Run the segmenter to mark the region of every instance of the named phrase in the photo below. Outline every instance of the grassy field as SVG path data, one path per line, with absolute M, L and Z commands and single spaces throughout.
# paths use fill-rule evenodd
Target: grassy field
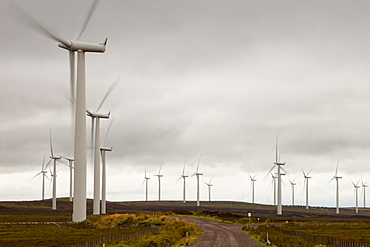
M 154 245 L 156 243 L 166 244 L 170 246 L 180 245 L 181 241 L 184 243 L 185 229 L 192 233 L 193 239 L 199 233 L 190 227 L 177 222 L 172 222 L 165 220 L 160 212 L 170 215 L 176 214 L 206 217 L 222 222 L 231 222 L 241 224 L 252 223 L 261 226 L 258 231 L 249 232 L 264 241 L 269 230 L 270 238 L 274 238 L 274 231 L 267 229 L 267 225 L 276 225 L 280 228 L 291 231 L 323 236 L 334 236 L 338 238 L 370 243 L 370 213 L 369 209 L 360 209 L 360 213 L 356 214 L 353 209 L 341 209 L 340 215 L 335 215 L 335 208 L 312 208 L 307 210 L 303 207 L 283 207 L 283 215 L 276 215 L 276 206 L 224 201 L 210 202 L 201 202 L 201 206 L 197 207 L 195 202 L 189 202 L 185 204 L 179 201 L 121 202 L 108 202 L 107 207 L 108 216 L 92 216 L 92 201 L 88 200 L 87 204 L 88 220 L 78 224 L 70 224 L 72 212 L 72 203 L 66 198 L 58 198 L 56 211 L 51 210 L 51 200 L 39 201 L 0 202 L 0 246 L 69 246 L 73 244 L 86 242 L 94 238 L 98 238 L 102 236 L 136 232 L 149 229 L 151 225 L 161 226 L 156 233 L 142 237 L 138 240 L 111 243 L 111 246 L 140 246 L 140 242 Z M 128 214 L 146 214 L 156 218 L 139 220 L 135 223 L 122 222 L 112 226 L 99 227 L 97 223 L 106 217 L 110 217 L 114 214 Z M 58 222 L 62 229 L 53 224 L 3 224 L 19 222 Z M 291 241 L 294 237 L 277 232 L 276 234 L 284 241 Z M 312 245 L 304 245 L 304 240 L 298 238 L 299 245 L 292 244 L 289 246 L 314 246 Z M 170 232 L 174 228 L 179 229 L 178 233 Z M 250 212 L 252 217 L 247 217 Z

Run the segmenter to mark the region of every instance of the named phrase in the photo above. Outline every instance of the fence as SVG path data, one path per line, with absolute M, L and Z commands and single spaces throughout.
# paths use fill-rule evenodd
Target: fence
M 150 230 L 137 232 L 130 234 L 115 235 L 105 236 L 100 238 L 94 239 L 85 243 L 72 245 L 69 247 L 92 247 L 108 242 L 113 241 L 126 240 L 136 238 L 142 236 L 147 235 L 156 231 L 158 230 L 154 228 Z
M 288 230 L 282 229 L 278 227 L 275 227 L 277 230 L 283 233 L 300 237 L 309 241 L 310 241 L 331 246 L 342 247 L 370 247 L 370 244 L 365 244 L 357 242 L 335 238 L 334 237 L 322 236 L 312 235 L 301 232 Z

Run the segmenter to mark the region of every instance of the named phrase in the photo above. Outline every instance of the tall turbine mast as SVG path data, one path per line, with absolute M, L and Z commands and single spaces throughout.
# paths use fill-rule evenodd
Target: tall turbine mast
M 363 196 L 363 207 L 366 208 L 366 187 L 368 187 L 368 185 L 362 181 Z
M 102 43 L 93 43 L 82 41 L 80 39 L 86 28 L 100 0 L 95 0 L 91 6 L 89 11 L 82 26 L 73 39 L 69 40 L 47 28 L 46 25 L 42 25 L 34 18 L 29 15 L 21 9 L 15 4 L 12 5 L 12 14 L 13 18 L 19 21 L 23 24 L 29 27 L 47 37 L 59 43 L 58 46 L 69 51 L 70 65 L 71 93 L 71 100 L 75 105 L 75 117 L 74 154 L 75 162 L 74 179 L 75 183 L 74 190 L 74 195 L 72 221 L 75 222 L 80 222 L 86 220 L 86 147 L 86 118 L 85 114 L 86 110 L 86 97 L 85 74 L 85 52 L 104 53 L 106 49 L 107 39 Z M 78 52 L 77 61 L 77 84 L 75 88 L 74 78 L 75 74 L 75 52 Z
M 213 178 L 213 176 L 207 184 L 205 181 L 205 183 L 208 187 L 209 201 L 211 201 L 211 186 L 213 186 L 213 184 L 211 184 L 211 182 Z
M 309 176 L 308 176 L 310 172 L 310 170 L 306 175 L 305 173 L 303 169 L 302 168 L 302 172 L 304 176 L 304 184 L 306 191 L 306 209 L 309 209 L 308 200 L 308 179 L 312 178 Z
M 100 148 L 102 160 L 102 195 L 101 210 L 101 214 L 106 214 L 106 152 L 112 151 L 113 147 L 109 148 L 105 147 L 102 147 Z
M 35 175 L 32 179 L 33 179 L 38 176 L 41 175 L 42 175 L 42 201 L 44 200 L 45 196 L 45 176 L 48 180 L 49 179 L 47 175 L 46 174 L 47 172 L 45 164 L 45 154 L 43 158 L 42 168 L 40 172 Z
M 186 183 L 185 179 L 189 176 L 187 175 L 185 175 L 185 169 L 186 159 L 185 159 L 183 167 L 183 171 L 181 176 L 180 177 L 177 181 L 179 181 L 182 177 L 183 179 L 183 203 L 186 203 Z
M 162 163 L 159 169 L 158 174 L 153 175 L 158 177 L 158 201 L 161 201 L 161 177 L 164 177 L 162 176 L 164 175 L 160 174 L 163 163 Z
M 254 203 L 254 182 L 255 182 L 257 181 L 256 176 L 256 174 L 253 178 L 249 173 L 249 175 L 251 182 L 251 195 L 252 203 Z
M 53 169 L 52 180 L 53 184 L 52 199 L 52 210 L 56 210 L 56 176 L 57 178 L 56 171 L 56 162 L 61 159 L 61 156 L 55 156 L 53 152 L 52 139 L 52 135 L 50 130 L 50 160 L 47 165 L 46 167 L 48 167 L 52 160 L 53 162 Z
M 294 186 L 296 185 L 295 180 L 295 179 L 292 181 L 289 180 L 290 184 L 291 184 L 292 194 L 292 206 L 296 205 L 294 203 L 294 198 L 295 200 L 294 195 Z
M 69 201 L 72 202 L 73 200 L 73 168 L 74 170 L 73 165 L 74 158 L 70 158 L 62 156 L 62 158 L 63 158 L 68 161 L 68 165 L 70 173 L 70 186 L 69 197 Z
M 197 168 L 195 173 L 192 176 L 196 175 L 197 179 L 197 206 L 200 206 L 200 189 L 199 176 L 203 175 L 203 173 L 201 173 L 197 170 L 199 170 L 200 159 L 201 161 L 201 154 L 198 161 L 198 163 Z
M 355 199 L 356 209 L 356 213 L 358 213 L 358 189 L 362 186 L 358 185 L 359 181 L 355 184 L 353 181 L 351 181 L 354 187 L 355 193 Z
M 330 181 L 334 180 L 335 178 L 336 182 L 336 214 L 339 214 L 339 179 L 342 179 L 342 177 L 338 176 L 338 171 L 339 161 L 339 157 L 338 160 L 336 168 L 335 174 L 331 180 Z
M 145 168 L 145 174 L 143 184 L 145 181 L 146 187 L 146 201 L 148 201 L 148 181 L 150 178 L 151 177 L 147 177 L 146 166 Z

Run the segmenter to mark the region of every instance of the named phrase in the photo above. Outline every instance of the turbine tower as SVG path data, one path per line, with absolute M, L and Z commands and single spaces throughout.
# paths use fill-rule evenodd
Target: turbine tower
M 113 147 L 109 148 L 105 147 L 102 147 L 100 148 L 102 160 L 102 195 L 101 210 L 101 214 L 106 214 L 106 152 L 108 151 L 112 151 Z
M 46 167 L 48 167 L 52 160 L 53 162 L 53 169 L 52 180 L 53 184 L 52 197 L 52 210 L 56 210 L 56 176 L 57 178 L 56 171 L 56 162 L 61 159 L 61 156 L 55 156 L 53 152 L 52 141 L 52 135 L 50 130 L 50 160 L 48 163 Z
M 358 213 L 358 189 L 362 186 L 358 185 L 359 181 L 355 184 L 353 181 L 351 181 L 354 187 L 355 193 L 355 199 L 356 209 L 356 213 Z
M 205 181 L 205 183 L 208 187 L 209 201 L 211 201 L 211 186 L 213 186 L 213 184 L 211 184 L 211 182 L 213 178 L 213 176 L 207 184 Z
M 201 173 L 197 170 L 199 170 L 199 166 L 201 158 L 201 157 L 200 155 L 198 162 L 197 168 L 196 171 L 192 176 L 196 175 L 197 179 L 197 206 L 200 206 L 200 189 L 199 176 L 203 175 L 203 173 Z
M 366 208 L 366 187 L 368 187 L 368 185 L 362 181 L 362 185 L 363 195 L 363 207 Z
M 308 209 L 309 208 L 308 203 L 308 179 L 312 178 L 309 175 L 311 171 L 309 171 L 306 175 L 305 173 L 303 169 L 302 168 L 302 172 L 304 176 L 304 186 L 306 190 L 306 209 Z
M 268 173 L 272 173 L 270 172 L 277 166 L 278 169 L 277 174 L 278 183 L 277 186 L 277 213 L 278 215 L 282 215 L 282 181 L 281 176 L 286 174 L 284 173 L 283 175 L 281 172 L 282 169 L 285 173 L 284 168 L 280 167 L 285 165 L 285 162 L 281 162 L 279 161 L 278 152 L 278 138 L 277 136 L 276 143 L 276 155 L 274 165 L 270 170 Z
M 107 130 L 102 147 L 100 148 L 102 161 L 102 195 L 101 210 L 101 214 L 106 214 L 106 152 L 108 152 L 112 151 L 113 147 L 109 148 L 105 147 L 105 144 L 108 134 L 113 122 L 113 120 L 112 120 Z
M 189 175 L 185 175 L 185 170 L 186 158 L 184 162 L 182 174 L 177 181 L 179 181 L 182 177 L 183 181 L 183 203 L 186 203 L 186 181 L 185 181 L 188 176 Z
M 93 206 L 93 215 L 100 215 L 100 151 L 100 119 L 109 119 L 110 115 L 110 111 L 108 114 L 102 114 L 98 113 L 105 101 L 109 95 L 117 85 L 119 82 L 119 76 L 112 84 L 105 95 L 99 106 L 95 112 L 93 112 L 86 110 L 87 116 L 91 117 L 92 122 L 91 131 L 91 147 L 93 147 L 94 153 L 94 184 L 93 189 L 94 187 Z M 96 124 L 95 129 L 95 136 L 94 133 L 94 123 Z M 94 143 L 95 140 L 95 145 Z
M 164 177 L 162 176 L 164 175 L 160 174 L 163 163 L 162 163 L 159 169 L 158 174 L 153 175 L 158 177 L 158 201 L 161 201 L 161 177 Z
M 68 165 L 70 173 L 70 186 L 69 197 L 69 201 L 72 202 L 73 200 L 73 193 L 72 195 L 73 191 L 73 163 L 74 159 L 72 158 L 70 158 L 64 157 L 63 156 L 61 157 L 68 161 Z
M 295 200 L 294 195 L 294 186 L 296 185 L 295 180 L 295 179 L 292 181 L 289 180 L 290 184 L 291 184 L 292 194 L 292 206 L 296 205 L 294 203 L 294 198 Z
M 145 181 L 146 185 L 146 201 L 148 201 L 148 181 L 150 178 L 151 177 L 147 177 L 146 168 L 145 166 L 145 174 L 143 184 Z
M 42 175 L 42 201 L 44 200 L 45 194 L 45 176 L 48 180 L 49 179 L 47 175 L 46 174 L 47 172 L 45 164 L 45 154 L 43 158 L 42 168 L 40 172 L 35 175 L 32 179 L 33 179 L 38 176 L 41 175 Z
M 75 183 L 74 190 L 74 195 L 72 221 L 75 222 L 80 222 L 86 220 L 86 147 L 86 118 L 85 114 L 86 110 L 85 61 L 85 52 L 104 53 L 106 49 L 107 37 L 103 43 L 93 43 L 82 41 L 80 39 L 86 28 L 100 0 L 95 0 L 89 10 L 81 29 L 76 34 L 72 40 L 69 40 L 46 27 L 46 25 L 42 25 L 37 21 L 14 4 L 12 5 L 13 17 L 27 26 L 53 40 L 59 43 L 58 46 L 69 51 L 71 91 L 71 100 L 75 105 L 75 121 L 74 126 L 75 130 L 74 141 L 74 155 L 75 160 L 74 179 Z M 77 61 L 77 77 L 76 94 L 75 91 L 75 52 L 78 52 Z
M 254 182 L 258 181 L 257 180 L 256 177 L 256 174 L 253 178 L 249 173 L 249 176 L 251 180 L 251 191 L 252 203 L 254 203 Z
M 341 179 L 343 178 L 337 175 L 338 171 L 339 161 L 339 157 L 338 160 L 336 168 L 335 174 L 331 180 L 329 182 L 335 179 L 336 181 L 336 214 L 339 214 L 339 180 L 337 179 Z

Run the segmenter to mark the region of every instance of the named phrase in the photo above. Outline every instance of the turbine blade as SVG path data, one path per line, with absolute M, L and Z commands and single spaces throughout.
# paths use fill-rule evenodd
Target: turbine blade
M 213 175 L 209 182 L 210 185 L 213 178 Z
M 74 38 L 74 40 L 79 40 L 84 32 L 93 14 L 96 9 L 97 5 L 99 4 L 100 0 L 95 0 L 92 5 L 89 12 L 88 13 L 83 24 L 81 28 L 76 34 Z
M 269 170 L 264 179 L 265 180 L 269 174 L 271 174 L 273 178 L 274 176 L 272 173 L 273 168 L 274 169 L 276 165 L 273 165 L 271 169 Z
M 55 41 L 59 42 L 63 44 L 67 47 L 71 47 L 71 42 L 67 39 L 55 31 L 52 31 L 51 27 L 46 27 L 46 25 L 41 25 L 39 21 L 38 21 L 33 17 L 27 13 L 21 8 L 16 4 L 12 1 L 10 8 L 10 17 L 18 22 L 34 31 L 39 33 Z
M 336 168 L 335 176 L 337 176 L 338 168 L 339 164 L 339 160 L 340 158 L 339 156 Z
M 106 140 L 112 125 L 114 121 L 114 118 L 112 118 L 109 125 L 107 130 L 106 133 L 105 137 L 104 138 L 103 145 L 101 146 L 105 146 Z
M 162 161 L 162 163 L 159 170 L 158 175 L 160 175 L 161 170 L 163 163 Z
M 40 172 L 38 173 L 34 176 L 30 179 L 32 180 L 36 177 L 42 173 L 43 172 Z
M 75 95 L 75 52 L 70 50 L 69 53 L 70 71 L 70 99 L 72 107 L 72 113 L 74 117 Z
M 185 157 L 184 166 L 183 164 L 183 169 L 182 176 L 184 176 L 185 169 L 186 159 Z
M 45 153 L 44 153 L 42 167 L 42 171 L 44 171 L 45 167 Z
M 196 173 L 198 173 L 199 166 L 201 158 L 202 155 L 201 154 L 198 161 L 197 170 L 196 168 Z
M 51 156 L 53 157 L 54 156 L 53 153 L 52 139 L 52 132 L 50 128 L 50 136 L 49 134 L 50 140 L 50 144 Z
M 107 98 L 114 89 L 118 84 L 120 81 L 120 76 L 118 76 L 112 84 L 108 90 L 99 106 L 96 111 L 97 112 L 98 112 L 104 103 Z
M 278 136 L 277 134 L 276 141 L 276 153 L 275 156 L 276 154 L 275 161 L 278 162 Z

